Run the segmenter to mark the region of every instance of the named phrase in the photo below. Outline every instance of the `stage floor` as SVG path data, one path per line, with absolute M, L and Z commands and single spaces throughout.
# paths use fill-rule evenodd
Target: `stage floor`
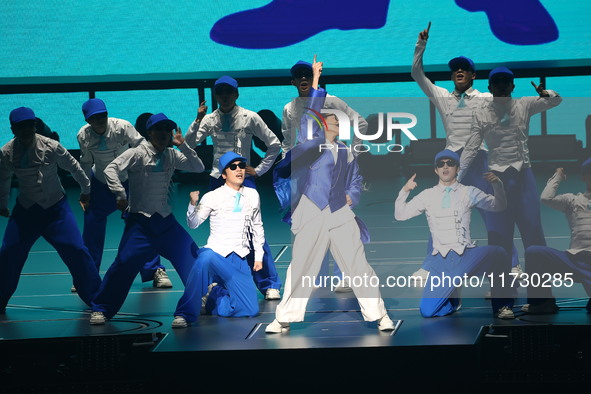
M 520 287 L 514 310 L 517 318 L 513 320 L 500 320 L 493 317 L 490 302 L 483 296 L 486 289 L 464 289 L 462 309 L 450 316 L 429 319 L 421 318 L 418 309 L 422 288 L 383 286 L 381 290 L 387 310 L 397 326 L 394 332 L 379 332 L 375 323 L 363 322 L 357 301 L 351 293 L 335 293 L 326 288 L 317 289 L 309 303 L 305 321 L 292 324 L 290 331 L 280 334 L 265 334 L 264 329 L 274 318 L 275 307 L 279 301 L 267 301 L 259 294 L 260 314 L 252 318 L 224 318 L 216 316 L 201 316 L 198 322 L 185 329 L 171 329 L 172 314 L 183 290 L 181 280 L 168 261 L 163 260 L 173 284 L 172 289 L 155 289 L 151 282 L 143 283 L 137 278 L 119 314 L 103 326 L 91 326 L 88 322 L 90 311 L 75 293 L 70 293 L 71 277 L 57 254 L 46 241 L 40 239 L 34 246 L 27 261 L 16 292 L 10 301 L 5 315 L 0 315 L 0 345 L 12 342 L 25 344 L 27 340 L 54 340 L 85 337 L 145 336 L 154 338 L 148 352 L 154 355 L 209 354 L 213 351 L 256 351 L 271 352 L 300 349 L 389 349 L 394 352 L 398 349 L 473 346 L 503 327 L 575 326 L 584 327 L 591 326 L 591 315 L 584 310 L 587 298 L 580 284 L 556 290 L 560 311 L 557 315 L 538 316 L 524 315 L 519 309 L 525 302 L 525 290 Z M 366 257 L 380 278 L 408 276 L 418 269 L 425 256 L 428 232 L 425 216 L 398 223 L 393 217 L 394 200 L 405 181 L 400 175 L 390 179 L 374 179 L 368 182 L 360 204 L 354 212 L 368 224 L 372 239 L 366 246 Z M 259 186 L 266 237 L 276 258 L 277 268 L 283 281 L 291 254 L 289 227 L 279 219 L 279 207 L 270 185 L 265 183 Z M 548 245 L 560 249 L 567 248 L 570 236 L 566 220 L 561 213 L 542 206 L 542 218 Z M 119 215 L 113 214 L 109 221 L 101 276 L 115 256 L 123 225 Z M 183 226 L 189 191 L 199 189 L 204 193 L 206 185 L 177 184 L 174 202 L 174 214 Z M 486 235 L 480 215 L 473 213 L 472 238 L 482 245 L 486 245 Z M 583 186 L 573 175 L 560 187 L 559 192 L 579 192 Z M 196 230 L 189 230 L 198 245 L 204 245 L 209 231 L 207 224 Z M 82 214 L 77 204 L 77 190 L 68 188 L 68 197 L 82 227 Z M 436 180 L 427 173 L 416 178 L 420 189 L 431 186 Z M 551 172 L 540 172 L 537 176 L 540 193 Z M 523 265 L 523 248 L 517 231 L 515 241 Z M 6 226 L 0 223 L 0 236 Z

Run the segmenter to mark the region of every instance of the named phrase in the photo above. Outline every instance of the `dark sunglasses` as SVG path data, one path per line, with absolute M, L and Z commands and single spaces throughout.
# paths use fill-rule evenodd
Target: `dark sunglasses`
M 302 71 L 297 71 L 294 73 L 294 77 L 297 79 L 306 77 L 307 78 L 309 79 L 310 78 L 314 75 L 313 74 L 311 71 L 307 70 L 300 70 Z
M 237 163 L 233 163 L 229 164 L 226 168 L 228 168 L 233 171 L 237 169 L 237 168 L 244 169 L 246 168 L 246 163 L 242 161 Z
M 442 168 L 446 165 L 449 167 L 453 167 L 457 166 L 457 163 L 453 160 L 441 160 L 436 163 L 436 164 L 438 168 Z

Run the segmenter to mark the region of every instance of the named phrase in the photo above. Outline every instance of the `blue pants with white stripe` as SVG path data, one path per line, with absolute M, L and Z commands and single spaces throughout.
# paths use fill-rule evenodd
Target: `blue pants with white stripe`
M 91 179 L 91 185 L 90 204 L 84 215 L 84 225 L 82 237 L 95 263 L 97 270 L 100 269 L 103 254 L 108 216 L 117 211 L 116 202 L 116 196 L 110 190 L 107 185 L 97 180 L 93 175 Z M 160 256 L 155 256 L 146 262 L 140 271 L 142 280 L 144 282 L 152 280 L 155 272 L 159 268 L 165 269 L 160 260 Z M 128 193 L 128 184 L 126 180 L 123 185 Z
M 99 311 L 104 313 L 106 318 L 111 318 L 119 311 L 125 300 L 136 276 L 147 260 L 157 254 L 169 260 L 185 285 L 199 249 L 185 228 L 180 225 L 172 214 L 164 217 L 157 213 L 148 218 L 140 213 L 133 213 L 128 216 L 125 228 L 115 260 L 106 272 L 98 294 L 92 303 L 93 311 Z
M 177 306 L 175 316 L 182 316 L 189 322 L 197 321 L 201 307 L 201 298 L 206 292 L 210 277 L 219 284 L 212 289 L 205 306 L 206 313 L 227 317 L 250 317 L 258 314 L 259 308 L 256 288 L 253 282 L 251 268 L 245 259 L 233 253 L 225 257 L 208 248 L 201 248 L 185 287 L 185 291 Z
M 453 284 L 454 278 L 461 278 L 465 275 L 469 276 L 485 274 L 485 276 L 491 273 L 495 275 L 491 289 L 491 300 L 493 313 L 497 312 L 501 307 L 506 306 L 512 307 L 514 301 L 511 297 L 513 291 L 508 285 L 501 287 L 499 275 L 506 274 L 510 271 L 510 260 L 503 248 L 496 246 L 480 246 L 482 247 L 466 248 L 461 256 L 452 250 L 444 257 L 440 254 L 428 256 L 426 260 L 430 273 L 424 289 L 419 311 L 423 317 L 432 317 L 449 315 L 456 310 L 460 302 L 458 290 Z M 511 280 L 507 277 L 504 284 L 510 284 Z
M 68 268 L 73 278 L 73 282 L 79 296 L 87 305 L 91 305 L 91 301 L 98 290 L 101 283 L 101 279 L 90 255 L 83 241 L 74 215 L 65 196 L 61 200 L 45 210 L 36 204 L 27 209 L 17 202 L 8 221 L 0 251 L 0 310 L 4 309 L 17 287 L 24 264 L 33 245 L 39 237 L 43 237 L 54 247 Z
M 273 256 L 268 243 L 265 238 L 265 242 L 263 246 L 263 259 L 262 263 L 263 267 L 260 271 L 252 272 L 252 276 L 255 283 L 260 292 L 264 295 L 268 289 L 281 289 L 282 283 L 276 268 Z M 222 176 L 216 179 L 210 176 L 210 182 L 209 186 L 210 190 L 214 190 L 223 185 L 225 181 Z M 256 185 L 253 177 L 247 176 L 244 181 L 243 186 L 256 189 Z M 248 265 L 252 268 L 254 265 L 254 253 L 250 253 L 247 257 Z

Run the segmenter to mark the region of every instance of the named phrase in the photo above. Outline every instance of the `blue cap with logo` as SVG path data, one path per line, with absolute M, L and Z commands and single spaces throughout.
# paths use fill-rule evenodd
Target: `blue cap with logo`
M 223 84 L 231 86 L 234 90 L 238 91 L 238 85 L 237 81 L 233 78 L 229 76 L 225 75 L 216 80 L 214 84 L 214 88 L 218 86 Z
M 469 58 L 464 56 L 460 56 L 452 59 L 448 62 L 448 66 L 452 71 L 459 68 L 472 70 L 470 71 L 474 72 L 475 71 L 475 67 L 474 62 Z
M 295 79 L 296 74 L 299 69 L 304 68 L 309 70 L 312 71 L 312 64 L 308 62 L 301 60 L 299 60 L 296 64 L 292 66 L 290 70 L 292 77 L 294 77 Z
M 491 81 L 493 77 L 497 76 L 498 75 L 504 75 L 509 76 L 512 80 L 514 77 L 514 75 L 512 71 L 506 67 L 502 66 L 494 69 L 489 73 L 489 81 Z
M 82 111 L 86 120 L 88 120 L 91 116 L 102 113 L 106 113 L 107 109 L 105 104 L 102 100 L 97 98 L 92 98 L 94 99 L 90 99 L 83 103 L 82 107 Z
M 35 114 L 34 114 L 33 110 L 27 107 L 19 107 L 12 110 L 9 115 L 10 124 L 13 125 L 17 123 L 22 122 L 28 120 L 35 120 L 36 118 Z
M 177 124 L 173 121 L 169 119 L 168 118 L 165 114 L 161 113 L 158 113 L 153 115 L 147 120 L 146 125 L 146 130 L 150 130 L 152 128 L 156 125 L 164 122 L 166 126 L 170 128 L 170 130 L 173 130 L 177 128 Z
M 460 158 L 457 153 L 452 151 L 448 149 L 445 149 L 436 154 L 434 161 L 435 166 L 439 160 L 444 159 L 449 159 L 453 160 L 457 163 L 459 164 L 460 162 Z
M 227 166 L 233 162 L 237 160 L 246 162 L 247 160 L 246 158 L 239 155 L 232 151 L 229 151 L 220 157 L 219 162 L 218 168 L 221 174 Z

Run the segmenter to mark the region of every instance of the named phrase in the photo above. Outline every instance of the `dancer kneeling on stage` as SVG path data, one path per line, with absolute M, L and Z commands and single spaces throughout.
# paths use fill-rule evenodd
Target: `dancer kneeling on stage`
M 566 287 L 570 287 L 574 282 L 581 282 L 587 294 L 591 296 L 591 159 L 587 159 L 581 166 L 581 177 L 586 186 L 586 192 L 577 194 L 569 193 L 556 195 L 557 187 L 567 178 L 563 168 L 558 168 L 555 173 L 548 181 L 541 195 L 541 203 L 565 213 L 571 230 L 571 237 L 569 249 L 561 251 L 545 246 L 531 246 L 525 250 L 526 271 L 529 279 L 528 294 L 528 303 L 521 309 L 530 314 L 552 314 L 558 311 L 551 287 L 545 285 L 551 282 L 554 286 L 561 284 Z M 587 303 L 586 308 L 587 312 L 591 313 L 591 298 Z
M 191 191 L 187 215 L 187 223 L 189 227 L 195 229 L 210 217 L 210 235 L 204 248 L 199 250 L 198 256 L 186 285 L 184 295 L 179 301 L 172 327 L 177 328 L 187 327 L 189 323 L 197 321 L 201 306 L 205 313 L 228 317 L 255 316 L 259 311 L 257 292 L 246 257 L 251 253 L 250 239 L 254 249 L 254 262 L 253 271 L 262 270 L 264 235 L 263 224 L 261 218 L 259 193 L 253 188 L 243 186 L 246 175 L 246 158 L 230 151 L 219 157 L 219 171 L 225 181 L 224 185 L 205 194 L 199 203 L 199 191 Z M 202 297 L 207 288 L 207 295 Z
M 470 224 L 472 208 L 479 208 L 489 211 L 500 211 L 506 208 L 506 200 L 503 184 L 497 176 L 490 172 L 483 175 L 492 184 L 494 196 L 485 193 L 476 187 L 462 185 L 456 179 L 459 167 L 459 156 L 455 152 L 445 149 L 435 156 L 435 172 L 439 178 L 439 184 L 423 191 L 410 201 L 406 201 L 411 190 L 416 189 L 415 174 L 411 177 L 401 190 L 395 202 L 395 218 L 400 221 L 407 220 L 425 212 L 433 241 L 433 250 L 423 264 L 430 272 L 423 294 L 420 306 L 420 313 L 425 317 L 446 316 L 456 311 L 461 307 L 460 287 L 454 287 L 455 278 L 464 278 L 468 275 L 493 274 L 491 283 L 492 305 L 494 316 L 503 319 L 511 319 L 515 317 L 512 309 L 513 299 L 507 296 L 511 294 L 509 286 L 503 287 L 500 276 L 508 273 L 511 268 L 510 259 L 504 249 L 498 246 L 486 246 L 476 247 L 470 236 Z M 511 283 L 507 279 L 503 283 Z
M 204 166 L 196 152 L 187 145 L 177 124 L 160 112 L 149 118 L 146 124 L 149 140 L 127 150 L 110 163 L 103 172 L 110 190 L 117 195 L 117 207 L 127 216 L 125 227 L 115 260 L 106 272 L 98 294 L 92 303 L 92 311 L 90 324 L 103 324 L 119 311 L 124 302 L 136 276 L 145 263 L 155 256 L 160 255 L 170 261 L 185 285 L 195 260 L 198 248 L 191 236 L 177 221 L 173 214 L 170 199 L 172 177 L 176 169 L 192 172 L 203 172 Z M 129 180 L 129 200 L 121 179 L 126 172 Z M 168 147 L 171 143 L 179 149 Z

